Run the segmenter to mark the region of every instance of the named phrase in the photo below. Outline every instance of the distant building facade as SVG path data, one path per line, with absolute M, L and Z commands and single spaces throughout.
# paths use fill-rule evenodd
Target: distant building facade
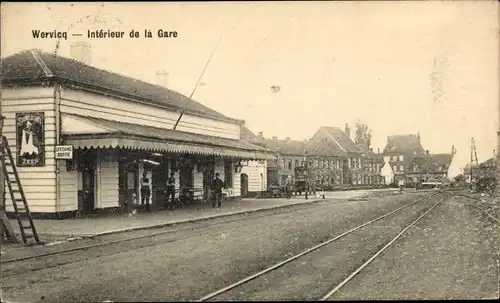
M 265 148 L 274 152 L 275 160 L 267 160 L 267 186 L 284 185 L 288 179 L 294 181 L 296 166 L 303 166 L 305 160 L 316 173 L 315 184 L 323 186 L 358 185 L 368 185 L 383 184 L 384 182 L 381 172 L 383 164 L 383 156 L 379 153 L 375 153 L 369 148 L 365 146 L 357 146 L 350 138 L 350 132 L 347 124 L 343 130 L 337 127 L 321 127 L 309 140 L 299 141 L 288 138 L 283 140 L 276 137 L 269 139 L 264 137 L 261 131 L 257 136 L 247 129 L 241 132 L 251 143 Z
M 407 182 L 412 184 L 416 183 L 429 182 L 441 182 L 445 181 L 448 177 L 448 170 L 453 158 L 453 154 L 432 154 L 426 153 L 426 155 L 417 157 L 413 159 L 409 168 L 407 171 Z
M 420 142 L 420 135 L 408 134 L 410 135 L 395 135 L 387 137 L 387 143 L 383 151 L 384 159 L 391 165 L 394 176 L 394 182 L 398 183 L 401 182 L 406 182 L 406 175 L 413 160 L 418 157 L 423 157 L 426 153 Z

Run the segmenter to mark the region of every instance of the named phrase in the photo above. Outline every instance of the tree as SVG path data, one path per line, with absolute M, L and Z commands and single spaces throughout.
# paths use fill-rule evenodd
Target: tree
M 372 139 L 371 131 L 366 124 L 362 123 L 359 121 L 357 122 L 356 123 L 356 132 L 355 143 L 358 144 L 363 144 L 370 148 L 371 144 L 371 137 Z

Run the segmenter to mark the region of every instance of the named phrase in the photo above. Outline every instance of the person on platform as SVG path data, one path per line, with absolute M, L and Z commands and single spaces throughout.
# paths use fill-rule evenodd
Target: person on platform
M 146 204 L 146 211 L 150 212 L 150 200 L 151 192 L 150 185 L 150 181 L 147 175 L 147 171 L 143 173 L 143 177 L 141 180 L 141 203 L 142 205 Z
M 175 176 L 174 178 L 175 173 L 173 172 L 171 172 L 170 176 L 167 180 L 166 192 L 165 199 L 165 208 L 170 208 L 171 210 L 174 206 L 175 194 Z M 171 198 L 170 203 L 169 200 L 170 196 Z
M 222 190 L 225 186 L 224 182 L 220 178 L 220 174 L 216 172 L 215 178 L 212 183 L 212 187 L 213 207 L 216 208 L 220 208 L 221 206 L 222 194 Z

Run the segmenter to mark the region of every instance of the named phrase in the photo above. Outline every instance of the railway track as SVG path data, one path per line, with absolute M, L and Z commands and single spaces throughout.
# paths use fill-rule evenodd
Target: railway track
M 238 222 L 242 222 L 247 220 L 271 216 L 275 215 L 277 213 L 284 214 L 314 207 L 320 207 L 327 203 L 331 205 L 332 201 L 323 201 L 312 204 L 296 205 L 287 209 L 273 209 L 268 211 L 269 213 L 251 213 L 239 214 L 230 219 L 209 219 L 206 223 L 198 222 L 187 222 L 195 225 L 193 226 L 168 230 L 155 233 L 148 233 L 141 236 L 129 237 L 112 241 L 107 241 L 105 242 L 79 246 L 65 249 L 61 249 L 44 253 L 16 258 L 4 259 L 0 261 L 0 265 L 7 264 L 41 258 L 55 255 L 92 249 L 127 242 L 144 239 L 181 232 L 190 231 L 195 231 L 204 228 L 216 227 L 227 223 Z M 97 236 L 93 237 L 88 237 L 81 239 L 83 240 L 97 238 L 101 236 Z M 216 220 L 218 222 L 210 222 Z M 185 224 L 184 222 L 178 225 Z
M 171 229 L 162 231 L 155 233 L 150 233 L 140 236 L 127 237 L 122 239 L 97 243 L 62 249 L 54 250 L 48 252 L 15 258 L 11 258 L 5 259 L 5 256 L 0 257 L 0 265 L 8 264 L 43 258 L 61 254 L 82 251 L 86 251 L 95 248 L 99 248 L 112 245 L 144 239 L 152 238 L 165 235 L 174 234 L 180 232 L 193 232 L 203 228 L 203 229 L 217 227 L 227 223 L 238 222 L 243 222 L 247 220 L 271 216 L 278 214 L 284 214 L 306 209 L 313 207 L 321 207 L 326 204 L 337 203 L 344 202 L 324 200 L 310 204 L 301 204 L 286 208 L 265 210 L 261 213 L 251 213 L 238 214 L 228 219 L 219 218 L 198 222 L 191 222 L 187 223 L 195 225 L 184 228 Z M 96 236 L 94 237 L 85 237 L 81 240 L 95 239 L 102 236 Z M 354 201 L 367 199 L 367 197 L 361 197 Z M 48 247 L 55 247 L 53 246 L 45 246 Z
M 269 210 L 269 212 L 243 214 L 225 219 L 221 218 L 199 222 L 191 222 L 194 226 L 163 231 L 155 233 L 150 233 L 140 236 L 133 236 L 122 239 L 72 247 L 65 249 L 58 249 L 54 246 L 46 247 L 53 251 L 15 258 L 7 259 L 2 255 L 0 265 L 2 268 L 2 277 L 5 278 L 19 275 L 29 272 L 33 272 L 49 268 L 59 267 L 68 264 L 82 262 L 89 259 L 111 254 L 120 253 L 124 250 L 134 250 L 179 241 L 200 234 L 200 230 L 204 233 L 212 233 L 218 229 L 225 229 L 224 225 L 228 223 L 248 224 L 248 220 L 277 215 L 285 215 L 290 212 L 296 214 L 303 210 L 320 207 L 334 203 L 340 203 L 343 201 L 330 201 L 326 200 L 312 204 L 298 205 L 287 209 Z M 112 246 L 111 252 L 106 247 Z M 185 233 L 178 235 L 176 234 L 181 232 Z M 84 239 L 84 241 L 89 241 L 89 239 Z M 98 236 L 96 240 L 100 240 Z
M 411 223 L 407 225 L 394 237 L 389 241 L 371 257 L 322 297 L 318 300 L 327 300 L 354 277 L 379 256 L 389 247 L 401 237 L 412 227 L 449 196 L 446 192 L 441 192 L 439 193 L 434 193 L 427 197 L 422 198 L 398 208 L 392 211 L 349 230 L 322 243 L 306 250 L 270 267 L 240 280 L 206 295 L 199 299 L 198 302 L 206 301 L 212 299 L 222 296 L 236 289 L 241 286 L 243 286 L 251 281 L 262 277 L 301 258 L 337 241 L 346 236 L 354 233 L 359 230 L 369 226 L 376 222 L 389 217 L 402 210 L 418 204 L 422 202 L 430 202 L 433 197 L 443 195 L 438 201 L 428 208 L 416 219 L 411 221 Z M 225 297 L 221 300 L 227 300 Z

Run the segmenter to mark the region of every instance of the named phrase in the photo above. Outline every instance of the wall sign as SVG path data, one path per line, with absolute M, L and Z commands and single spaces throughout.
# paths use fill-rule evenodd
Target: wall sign
M 23 167 L 44 166 L 45 155 L 44 150 L 44 112 L 28 112 L 26 113 L 16 113 L 16 139 L 17 161 L 17 165 Z
M 73 146 L 71 145 L 59 145 L 55 147 L 55 158 L 58 159 L 73 159 Z

